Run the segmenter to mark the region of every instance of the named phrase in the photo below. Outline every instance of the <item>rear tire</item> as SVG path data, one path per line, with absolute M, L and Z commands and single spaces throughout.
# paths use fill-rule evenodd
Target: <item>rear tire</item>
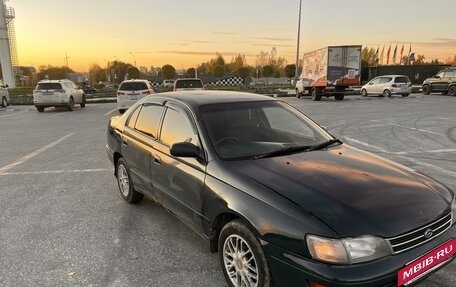
M 322 95 L 318 92 L 317 88 L 312 88 L 311 92 L 312 98 L 315 101 L 320 101 L 322 97 Z
M 40 112 L 44 112 L 45 108 L 45 107 L 40 106 L 36 106 L 37 111 Z
M 74 109 L 74 101 L 73 97 L 70 97 L 69 102 L 67 106 L 68 111 L 73 111 Z
M 124 200 L 129 203 L 135 203 L 140 201 L 143 199 L 144 195 L 134 190 L 128 166 L 127 165 L 123 158 L 120 158 L 117 163 L 116 170 L 116 176 L 119 189 L 121 195 Z
M 422 88 L 422 93 L 425 95 L 429 95 L 431 93 L 431 89 L 429 85 L 424 85 Z
M 450 86 L 448 90 L 448 95 L 451 96 L 456 96 L 456 86 L 452 85 L 454 86 Z
M 385 91 L 384 89 L 383 96 L 386 97 L 391 97 L 391 92 L 390 91 L 386 89 Z
M 402 94 L 402 98 L 403 96 L 404 98 L 409 96 L 409 94 Z
M 344 99 L 344 95 L 343 94 L 341 95 L 335 95 L 335 100 L 338 101 L 342 101 Z
M 250 286 L 265 287 L 269 287 L 273 286 L 271 272 L 266 257 L 258 240 L 253 233 L 240 219 L 227 223 L 223 228 L 220 234 L 218 242 L 218 251 L 220 255 L 220 261 L 223 273 L 227 282 L 230 287 Z M 245 281 L 252 283 L 248 285 L 244 284 Z
M 82 97 L 82 100 L 80 106 L 82 108 L 84 108 L 86 104 L 86 98 L 84 94 Z

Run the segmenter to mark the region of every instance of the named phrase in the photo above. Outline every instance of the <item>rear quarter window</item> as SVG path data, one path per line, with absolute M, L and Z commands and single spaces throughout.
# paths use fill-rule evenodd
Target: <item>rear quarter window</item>
M 60 90 L 62 89 L 62 85 L 59 83 L 38 83 L 36 90 Z
M 397 77 L 395 80 L 396 83 L 409 83 L 410 81 L 408 77 Z
M 119 90 L 128 91 L 146 90 L 148 89 L 148 87 L 146 83 L 142 82 L 125 82 L 127 83 L 122 83 L 120 87 L 119 86 Z

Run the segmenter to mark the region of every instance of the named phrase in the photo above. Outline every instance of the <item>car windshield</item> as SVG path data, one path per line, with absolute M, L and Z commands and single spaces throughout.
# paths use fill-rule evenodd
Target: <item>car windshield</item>
M 62 89 L 62 85 L 59 83 L 38 83 L 36 90 L 60 90 Z
M 176 88 L 201 88 L 203 87 L 201 81 L 197 79 L 193 79 L 195 80 L 177 80 L 176 84 Z
M 326 143 L 331 144 L 332 137 L 313 122 L 302 114 L 282 102 L 276 101 L 257 102 L 248 102 L 228 103 L 207 105 L 200 107 L 201 117 L 211 143 L 219 157 L 226 160 L 254 159 L 281 155 L 305 151 Z
M 128 91 L 147 90 L 148 89 L 146 83 L 142 82 L 125 82 L 123 83 L 122 83 L 119 89 L 119 90 Z

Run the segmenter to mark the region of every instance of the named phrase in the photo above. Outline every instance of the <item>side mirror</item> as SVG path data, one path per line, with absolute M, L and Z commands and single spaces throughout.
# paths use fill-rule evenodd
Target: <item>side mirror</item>
M 200 156 L 199 148 L 193 144 L 192 143 L 184 142 L 179 142 L 181 143 L 176 143 L 171 146 L 170 151 L 171 155 L 178 157 L 190 157 L 199 158 Z
M 371 82 L 370 81 L 369 85 L 373 85 L 375 83 Z

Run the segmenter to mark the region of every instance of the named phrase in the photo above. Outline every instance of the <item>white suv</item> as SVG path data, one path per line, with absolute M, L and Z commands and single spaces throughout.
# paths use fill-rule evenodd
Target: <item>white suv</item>
M 5 85 L 0 79 L 0 105 L 1 107 L 5 107 L 9 104 L 10 100 L 8 89 L 7 90 L 8 86 L 9 85 Z
M 85 95 L 82 89 L 75 84 L 71 81 L 66 79 L 62 79 L 60 80 L 43 80 L 38 83 L 33 93 L 33 101 L 36 108 L 38 112 L 43 112 L 45 108 L 53 106 L 56 107 L 62 106 L 66 107 L 70 111 L 74 110 L 74 104 L 80 104 L 81 108 L 85 107 L 86 101 Z
M 391 97 L 391 95 L 402 95 L 402 97 L 408 97 L 411 92 L 412 87 L 411 82 L 407 76 L 401 75 L 385 75 L 374 78 L 370 81 L 361 88 L 361 94 L 365 97 L 369 95 L 380 95 L 386 97 Z
M 121 83 L 118 89 L 117 94 L 117 107 L 120 113 L 124 113 L 126 109 L 127 109 L 133 104 L 140 99 L 155 92 L 151 84 L 148 80 L 134 79 L 132 80 L 126 80 Z

